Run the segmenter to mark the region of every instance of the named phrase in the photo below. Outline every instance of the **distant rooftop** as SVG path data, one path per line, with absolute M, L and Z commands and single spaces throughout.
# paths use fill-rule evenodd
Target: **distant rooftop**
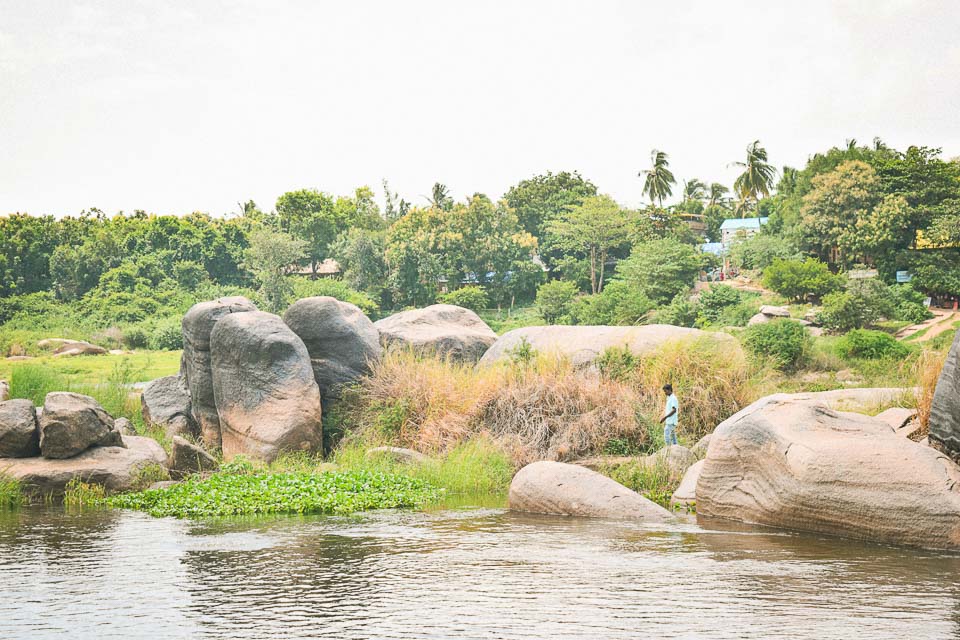
M 759 218 L 737 218 L 725 219 L 720 228 L 721 231 L 729 230 L 750 229 L 758 229 L 768 221 L 769 217 L 763 217 Z
M 719 242 L 711 242 L 707 243 L 704 243 L 700 245 L 702 251 L 706 253 L 710 253 L 720 256 L 724 251 L 724 245 Z

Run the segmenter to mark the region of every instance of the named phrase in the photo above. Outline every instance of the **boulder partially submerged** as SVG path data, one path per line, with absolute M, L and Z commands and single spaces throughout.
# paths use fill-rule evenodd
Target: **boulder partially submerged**
M 945 361 L 935 389 L 930 411 L 929 424 L 929 440 L 932 445 L 947 454 L 955 461 L 960 461 L 960 331 L 958 331 Z
M 668 511 L 611 479 L 596 472 L 581 466 L 550 461 L 539 461 L 523 467 L 514 477 L 509 490 L 509 506 L 511 510 L 534 513 L 592 517 L 625 518 L 654 523 L 666 521 L 672 517 Z
M 217 409 L 224 458 L 228 460 L 238 453 L 269 461 L 284 451 L 322 450 L 321 399 L 307 349 L 303 342 L 278 316 L 258 311 L 228 314 L 218 321 L 211 332 L 210 345 L 214 405 Z
M 304 343 L 308 351 L 315 378 L 325 403 L 340 397 L 340 388 L 370 372 L 372 365 L 379 361 L 381 352 L 379 333 L 373 322 L 356 306 L 330 297 L 312 297 L 299 300 L 290 306 L 283 316 L 283 320 Z
M 641 326 L 542 326 L 520 328 L 505 333 L 486 352 L 480 360 L 480 365 L 487 365 L 510 357 L 513 352 L 524 344 L 528 344 L 538 352 L 569 357 L 575 367 L 588 367 L 605 351 L 611 348 L 627 348 L 635 355 L 651 354 L 668 342 L 680 340 L 703 339 L 714 340 L 734 349 L 741 350 L 736 338 L 728 334 L 667 325 L 645 325 Z
M 153 380 L 143 390 L 141 397 L 141 411 L 145 422 L 150 426 L 160 428 L 170 437 L 181 435 L 200 436 L 199 427 L 192 413 L 190 396 L 183 378 L 177 374 Z
M 13 458 L 40 456 L 39 431 L 35 408 L 30 400 L 22 399 L 16 399 L 0 402 L 0 458 Z
M 69 459 L 49 459 L 38 457 L 0 459 L 0 472 L 20 481 L 22 489 L 27 496 L 34 498 L 52 497 L 57 498 L 62 497 L 67 484 L 75 478 L 87 483 L 103 485 L 106 493 L 117 493 L 139 488 L 142 470 L 149 465 L 164 465 L 166 458 L 164 450 L 155 440 L 145 437 L 125 436 L 121 446 L 93 447 Z
M 715 431 L 696 487 L 697 517 L 716 517 L 750 523 L 882 542 L 932 548 L 960 549 L 960 468 L 943 454 L 897 435 L 888 424 L 864 415 L 835 411 L 805 394 L 780 394 L 760 399 L 722 423 Z
M 256 311 L 255 305 L 244 297 L 236 296 L 198 303 L 189 309 L 182 320 L 183 351 L 181 359 L 181 374 L 184 378 L 191 402 L 191 412 L 200 430 L 205 445 L 212 450 L 221 447 L 219 417 L 213 393 L 210 346 L 211 332 L 219 319 L 234 313 Z
M 456 362 L 476 363 L 497 340 L 497 334 L 472 310 L 450 304 L 436 304 L 424 308 L 401 312 L 375 322 L 385 348 L 410 348 L 415 352 L 449 359 Z
M 111 447 L 123 447 L 123 442 L 120 433 L 115 429 L 114 420 L 92 397 L 70 392 L 51 392 L 46 395 L 39 423 L 40 437 L 39 442 L 41 454 L 44 458 L 70 458 L 94 446 Z

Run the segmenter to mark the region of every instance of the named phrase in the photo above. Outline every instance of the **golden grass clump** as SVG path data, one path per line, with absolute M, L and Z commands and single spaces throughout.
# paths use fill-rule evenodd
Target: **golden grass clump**
M 916 405 L 918 417 L 920 424 L 920 429 L 915 437 L 921 438 L 929 432 L 929 422 L 931 407 L 936 386 L 947 355 L 947 351 L 925 350 L 921 352 L 915 363 L 915 372 L 918 383 L 916 394 Z

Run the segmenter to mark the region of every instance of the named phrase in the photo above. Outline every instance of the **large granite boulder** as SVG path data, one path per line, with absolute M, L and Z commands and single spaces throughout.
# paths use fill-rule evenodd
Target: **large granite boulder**
M 307 347 L 316 380 L 325 403 L 340 397 L 339 389 L 370 372 L 372 365 L 379 361 L 381 351 L 378 332 L 372 321 L 356 306 L 330 297 L 312 297 L 299 300 L 290 306 L 282 319 Z
M 516 511 L 547 514 L 594 517 L 627 518 L 650 522 L 663 522 L 671 518 L 671 514 L 665 509 L 609 478 L 582 466 L 550 461 L 539 461 L 523 467 L 513 478 L 509 492 L 509 508 Z
M 183 378 L 177 374 L 153 380 L 143 390 L 141 397 L 141 412 L 146 424 L 163 429 L 168 436 L 185 435 L 200 436 L 199 428 L 192 413 L 190 396 Z
M 92 397 L 70 392 L 51 392 L 46 395 L 39 423 L 41 455 L 45 458 L 59 459 L 72 457 L 94 446 L 123 447 L 122 435 L 115 429 L 114 420 Z
M 486 365 L 510 357 L 511 353 L 525 341 L 539 353 L 556 354 L 569 357 L 575 367 L 588 367 L 608 348 L 627 348 L 637 356 L 654 352 L 664 344 L 672 341 L 690 339 L 706 339 L 719 341 L 730 348 L 740 350 L 738 341 L 729 334 L 665 325 L 646 325 L 642 326 L 542 326 L 520 328 L 507 332 L 497 340 L 481 358 L 480 365 Z
M 238 453 L 268 461 L 285 451 L 318 450 L 322 447 L 321 400 L 307 349 L 302 340 L 276 315 L 255 311 L 229 314 L 218 321 L 211 332 L 210 345 L 213 391 L 218 412 L 224 458 L 228 460 Z
M 201 433 L 205 446 L 212 450 L 220 448 L 220 429 L 219 418 L 214 398 L 211 367 L 210 338 L 213 328 L 220 319 L 233 313 L 255 311 L 256 307 L 247 299 L 239 296 L 222 298 L 196 304 L 186 313 L 182 321 L 183 350 L 181 360 L 181 374 L 184 378 L 191 402 L 191 411 Z
M 170 476 L 175 479 L 179 479 L 191 474 L 216 470 L 218 466 L 217 462 L 208 452 L 179 436 L 173 436 L 171 446 L 171 452 L 167 462 L 167 466 L 170 472 Z
M 947 454 L 955 461 L 960 461 L 960 331 L 958 331 L 945 361 L 936 386 L 929 417 L 929 438 L 930 444 Z
M 717 517 L 749 523 L 883 542 L 933 548 L 960 549 L 960 468 L 941 453 L 897 435 L 888 424 L 864 415 L 834 411 L 802 394 L 777 394 L 757 401 L 723 422 L 714 432 L 696 488 L 697 517 Z
M 40 455 L 39 438 L 39 432 L 35 408 L 30 400 L 19 399 L 0 402 L 0 458 L 15 458 L 36 456 Z
M 475 312 L 462 307 L 445 304 L 436 304 L 427 307 L 394 314 L 375 323 L 385 348 L 399 347 L 412 348 L 416 353 L 432 355 L 458 362 L 476 363 L 497 340 L 497 335 Z
M 115 493 L 138 489 L 141 481 L 141 470 L 150 465 L 164 465 L 166 458 L 164 450 L 155 440 L 145 437 L 125 436 L 120 446 L 93 447 L 69 459 L 48 459 L 39 457 L 23 458 L 9 458 L 0 460 L 0 472 L 19 480 L 25 493 L 33 498 L 62 497 L 67 483 L 77 478 L 87 483 L 103 485 L 107 493 Z

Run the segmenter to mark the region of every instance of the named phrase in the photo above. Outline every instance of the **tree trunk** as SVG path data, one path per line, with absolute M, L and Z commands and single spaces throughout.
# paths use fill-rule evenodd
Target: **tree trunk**
M 594 246 L 591 250 L 590 264 L 591 276 L 591 289 L 593 294 L 597 293 L 596 266 L 596 249 Z

